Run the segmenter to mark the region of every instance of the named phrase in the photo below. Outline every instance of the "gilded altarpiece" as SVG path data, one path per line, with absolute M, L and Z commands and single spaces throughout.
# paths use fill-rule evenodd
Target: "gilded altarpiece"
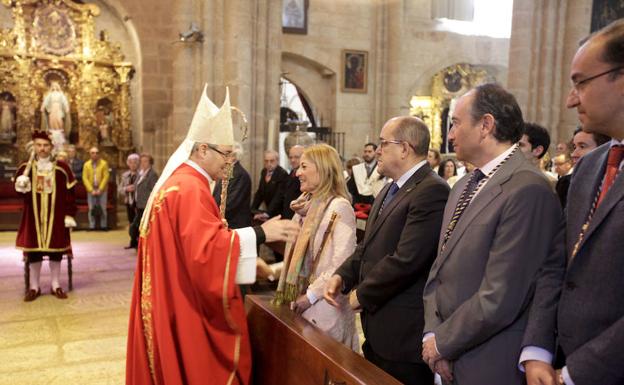
M 447 136 L 450 125 L 450 114 L 453 108 L 454 100 L 471 89 L 481 84 L 496 80 L 484 69 L 467 63 L 459 63 L 443 69 L 434 75 L 432 79 L 431 96 L 413 96 L 411 103 L 410 115 L 422 117 L 431 129 L 431 147 L 438 149 L 443 153 L 453 152 L 452 145 L 448 143 Z
M 4 6 L 11 10 L 14 23 L 13 28 L 0 30 L 0 95 L 9 95 L 4 98 L 11 103 L 15 134 L 10 143 L 0 143 L 2 154 L 9 154 L 15 162 L 26 157 L 25 145 L 30 139 L 31 130 L 46 126 L 42 104 L 53 83 L 57 84 L 67 100 L 69 107 L 69 116 L 65 117 L 70 124 L 66 131 L 67 142 L 75 144 L 79 149 L 85 150 L 94 145 L 99 145 L 101 150 L 113 165 L 123 165 L 126 155 L 133 147 L 130 123 L 130 82 L 133 72 L 133 65 L 125 61 L 119 44 L 110 42 L 105 31 L 101 31 L 96 38 L 94 19 L 101 13 L 95 4 L 82 4 L 67 0 L 0 0 Z

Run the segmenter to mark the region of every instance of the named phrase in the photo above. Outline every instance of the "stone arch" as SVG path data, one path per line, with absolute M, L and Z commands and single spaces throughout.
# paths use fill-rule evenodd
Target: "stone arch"
M 409 101 L 412 96 L 417 95 L 431 95 L 432 81 L 434 75 L 446 68 L 459 63 L 468 63 L 483 68 L 490 74 L 495 77 L 498 82 L 505 86 L 507 82 L 507 77 L 508 67 L 501 65 L 480 63 L 465 55 L 451 55 L 441 58 L 420 72 L 416 78 L 407 89 L 407 93 L 403 96 L 403 100 Z
M 298 86 L 314 110 L 317 116 L 321 117 L 321 122 L 316 123 L 323 126 L 334 127 L 336 119 L 336 90 L 337 82 L 335 72 L 321 63 L 304 56 L 290 52 L 283 52 L 281 63 L 282 76 Z

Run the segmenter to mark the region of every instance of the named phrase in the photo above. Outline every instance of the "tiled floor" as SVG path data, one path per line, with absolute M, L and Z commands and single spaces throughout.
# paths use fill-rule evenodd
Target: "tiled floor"
M 105 233 L 89 232 L 76 232 L 72 234 L 74 255 L 73 266 L 74 289 L 67 300 L 59 300 L 49 294 L 50 284 L 47 262 L 43 265 L 41 283 L 43 295 L 33 302 L 23 303 L 23 266 L 21 252 L 14 248 L 15 232 L 0 232 L 0 385 L 74 385 L 124 384 L 125 354 L 128 316 L 135 259 L 135 250 L 124 250 L 123 246 L 127 244 L 127 233 L 124 229 Z M 67 289 L 65 260 L 62 265 L 62 286 Z

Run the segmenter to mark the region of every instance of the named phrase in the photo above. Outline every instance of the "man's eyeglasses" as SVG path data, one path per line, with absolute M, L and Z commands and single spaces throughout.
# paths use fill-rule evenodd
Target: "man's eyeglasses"
M 210 145 L 208 145 L 209 148 L 214 151 L 220 154 L 223 158 L 227 160 L 233 158 L 234 155 L 233 152 L 224 152 L 220 150 L 214 146 Z
M 416 151 L 416 149 L 410 143 L 406 141 L 392 140 L 380 139 L 378 145 L 380 148 L 384 148 L 385 147 L 389 144 L 400 144 L 407 143 L 409 147 L 410 147 Z
M 624 69 L 624 66 L 619 66 L 606 71 L 586 78 L 581 80 L 576 81 L 572 81 L 572 85 L 575 90 L 577 90 L 582 86 L 585 84 L 589 83 L 590 81 L 608 74 Z

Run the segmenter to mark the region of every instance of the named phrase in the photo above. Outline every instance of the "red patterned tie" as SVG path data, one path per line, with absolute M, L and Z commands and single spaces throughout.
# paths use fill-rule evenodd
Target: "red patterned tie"
M 600 204 L 613 184 L 617 174 L 619 170 L 619 166 L 624 156 L 624 146 L 619 145 L 617 146 L 611 146 L 608 157 L 606 170 L 602 189 L 597 204 L 598 205 Z

